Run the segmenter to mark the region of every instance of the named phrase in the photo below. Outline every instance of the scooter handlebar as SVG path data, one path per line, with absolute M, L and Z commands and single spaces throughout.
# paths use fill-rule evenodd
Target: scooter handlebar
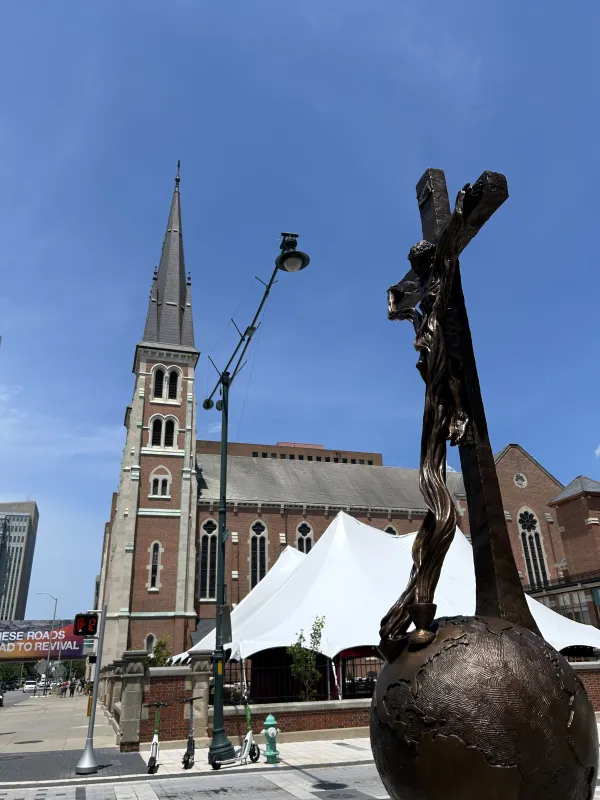
M 198 696 L 196 697 L 192 697 L 184 699 L 180 702 L 185 703 L 190 703 L 196 700 L 198 700 L 202 699 L 202 696 Z
M 143 704 L 143 707 L 149 708 L 152 707 L 167 707 L 171 704 L 163 702 L 155 702 L 153 703 Z

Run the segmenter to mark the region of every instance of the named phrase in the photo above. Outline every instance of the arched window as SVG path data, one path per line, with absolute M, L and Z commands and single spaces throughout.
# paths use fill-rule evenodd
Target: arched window
M 156 417 L 152 424 L 152 433 L 151 442 L 152 446 L 160 447 L 162 443 L 162 427 L 163 429 L 162 419 Z
M 168 399 L 173 400 L 177 400 L 178 390 L 178 382 L 179 374 L 177 370 L 173 369 L 169 374 L 168 391 Z
M 204 522 L 202 526 L 202 533 L 200 539 L 199 593 L 200 599 L 207 600 L 212 600 L 216 598 L 216 578 L 217 556 L 217 526 L 213 519 L 209 519 Z
M 250 571 L 251 585 L 253 589 L 264 577 L 266 573 L 266 527 L 262 522 L 258 521 L 251 526 L 251 567 Z
M 165 424 L 164 447 L 173 447 L 174 443 L 175 422 L 171 419 L 168 419 Z
M 398 535 L 396 529 L 392 526 L 390 525 L 385 528 L 385 532 L 391 535 L 395 535 L 394 536 Z
M 148 590 L 156 592 L 160 590 L 160 573 L 162 569 L 161 560 L 163 549 L 158 541 L 152 543 L 148 549 L 149 554 L 148 573 L 148 579 L 147 586 Z
M 154 386 L 153 397 L 156 399 L 163 399 L 164 379 L 165 372 L 161 369 L 156 369 L 154 375 Z
M 529 585 L 542 587 L 548 584 L 548 578 L 546 566 L 538 520 L 535 514 L 529 509 L 522 509 L 518 514 L 518 521 L 521 532 L 521 539 L 528 576 Z
M 298 536 L 297 537 L 297 549 L 301 552 L 307 554 L 311 551 L 313 543 L 313 534 L 311 526 L 305 522 L 302 522 L 297 529 Z
M 169 470 L 164 465 L 160 465 L 154 469 L 150 475 L 150 496 L 168 498 L 171 492 L 172 476 Z
M 155 542 L 152 548 L 151 566 L 150 587 L 153 588 L 157 588 L 158 575 L 160 552 L 160 545 Z
M 145 641 L 145 645 L 144 649 L 145 649 L 147 653 L 152 653 L 153 651 L 156 640 L 155 635 L 151 633 L 146 636 Z

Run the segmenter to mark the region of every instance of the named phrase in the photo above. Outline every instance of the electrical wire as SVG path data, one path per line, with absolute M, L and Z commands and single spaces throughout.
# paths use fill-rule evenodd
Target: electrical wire
M 265 320 L 266 316 L 267 308 L 265 307 L 262 318 L 260 327 L 258 331 L 257 341 L 256 341 L 250 373 L 246 387 L 246 390 L 242 407 L 236 435 L 236 439 L 239 441 L 240 432 L 244 417 L 247 400 L 252 379 L 257 355 L 260 343 Z

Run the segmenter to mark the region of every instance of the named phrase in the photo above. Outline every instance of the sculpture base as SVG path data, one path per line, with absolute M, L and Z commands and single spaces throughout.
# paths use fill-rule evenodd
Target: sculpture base
M 589 800 L 594 796 L 598 764 L 598 733 L 595 714 L 582 683 L 568 662 L 540 637 L 523 628 L 498 619 L 478 617 L 452 617 L 434 621 L 435 639 L 425 647 L 415 649 L 407 640 L 394 662 L 385 664 L 377 681 L 371 712 L 371 742 L 377 769 L 392 800 Z

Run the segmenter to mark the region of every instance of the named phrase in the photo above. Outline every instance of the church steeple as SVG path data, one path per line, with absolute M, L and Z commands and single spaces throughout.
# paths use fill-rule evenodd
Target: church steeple
M 189 285 L 186 279 L 181 219 L 180 190 L 180 162 L 178 162 L 173 195 L 159 266 L 154 275 L 144 334 L 144 342 L 175 346 L 194 347 L 191 300 Z

